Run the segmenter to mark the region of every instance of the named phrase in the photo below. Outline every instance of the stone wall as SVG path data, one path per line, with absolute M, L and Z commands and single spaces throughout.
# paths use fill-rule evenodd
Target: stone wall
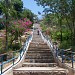
M 58 65 L 63 68 L 68 69 L 69 72 L 68 75 L 75 75 L 75 70 L 69 66 L 64 63 L 63 64 L 59 58 L 56 58 L 55 54 L 54 57 L 54 58 Z

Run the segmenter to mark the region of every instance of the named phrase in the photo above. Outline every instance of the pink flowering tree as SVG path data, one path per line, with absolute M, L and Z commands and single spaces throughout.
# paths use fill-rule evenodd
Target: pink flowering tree
M 13 22 L 12 23 L 11 27 L 10 25 L 9 28 L 9 33 L 13 36 L 14 36 L 13 40 L 11 41 L 15 40 L 18 40 L 18 37 L 21 37 L 24 33 L 26 31 L 31 27 L 32 23 L 31 21 L 26 18 L 24 18 L 24 19 Z

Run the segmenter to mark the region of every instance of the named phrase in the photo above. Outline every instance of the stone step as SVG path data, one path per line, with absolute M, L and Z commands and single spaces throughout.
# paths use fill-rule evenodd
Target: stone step
M 43 45 L 47 45 L 47 43 L 45 43 L 43 42 L 44 43 L 39 42 L 41 43 L 37 42 L 31 42 L 30 45 L 36 44 Z
M 28 56 L 28 55 L 24 58 L 27 59 L 29 58 L 30 59 L 53 59 L 53 56 Z
M 55 62 L 54 59 L 25 59 L 25 62 L 32 63 L 54 63 Z
M 28 50 L 27 53 L 53 53 L 50 51 L 48 51 L 42 50 L 43 51 L 39 50 Z
M 36 45 L 31 45 L 28 47 L 32 48 L 36 48 L 34 47 L 39 48 L 46 48 L 44 49 L 48 48 L 49 48 L 49 47 L 45 45 L 41 45 L 35 44 Z
M 39 43 L 39 41 L 43 41 L 40 37 L 39 39 L 34 37 L 33 37 L 32 41 L 36 41 L 36 39 Z
M 34 41 L 35 43 L 35 41 L 40 42 L 45 42 L 43 40 L 39 40 L 34 38 L 33 37 L 32 42 Z
M 38 35 L 34 34 L 33 38 L 38 38 L 36 39 L 41 38 L 40 35 Z
M 47 46 L 41 46 L 35 45 L 37 46 L 30 46 L 28 47 L 33 48 L 44 49 L 49 49 L 49 47 Z
M 44 54 L 52 54 L 52 52 L 50 51 L 27 51 L 27 54 L 33 53 Z
M 53 54 L 51 53 L 28 53 L 25 55 L 32 56 L 53 56 Z
M 35 36 L 32 37 L 34 38 L 38 38 L 36 39 L 40 38 L 42 38 L 37 35 Z
M 22 67 L 56 67 L 58 65 L 55 63 L 23 63 Z
M 48 54 L 52 54 L 52 52 L 50 51 L 27 51 L 27 53 L 38 53 L 43 54 L 41 53 Z
M 40 41 L 38 40 L 43 41 L 43 39 L 38 37 L 33 37 L 33 40 L 37 40 Z
M 28 55 L 27 53 L 26 57 L 29 58 L 27 57 L 36 58 L 40 58 L 38 59 L 43 58 L 41 59 L 46 58 L 47 60 L 47 58 L 51 59 L 49 58 L 53 58 L 53 57 L 52 53 L 50 57 L 50 55 L 48 55 L 44 54 L 46 55 L 42 54 L 44 55 L 38 54 L 40 55 L 36 54 L 30 54 Z
M 35 39 L 37 39 L 41 38 L 43 40 L 40 36 L 36 35 L 32 37 Z
M 41 40 L 42 41 L 44 40 L 40 37 L 38 36 L 34 37 L 33 35 L 33 40 L 38 40 L 38 42 L 40 38 Z
M 29 47 L 45 47 L 49 49 L 49 46 L 47 45 L 41 45 L 37 44 L 33 45 L 31 43 Z
M 36 40 L 32 40 L 32 42 L 35 42 L 44 43 L 44 41 L 39 40 L 41 41 Z
M 46 49 L 42 48 L 44 49 L 40 48 L 42 49 L 36 48 L 28 48 L 28 52 L 29 50 L 32 51 L 30 50 L 35 51 L 50 51 L 50 49 L 48 48 Z
M 37 43 L 33 44 L 30 44 L 30 47 L 36 47 L 36 46 L 40 47 L 45 46 L 46 47 L 47 46 L 49 48 L 47 44 L 42 44 Z
M 68 75 L 68 71 L 66 69 L 55 67 L 23 67 L 13 70 L 13 75 Z

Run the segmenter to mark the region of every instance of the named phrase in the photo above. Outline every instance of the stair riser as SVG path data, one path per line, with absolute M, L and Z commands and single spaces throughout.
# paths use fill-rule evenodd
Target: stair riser
M 27 53 L 53 53 L 50 51 L 27 51 Z
M 43 64 L 44 63 L 40 64 L 23 64 L 22 67 L 56 67 L 58 65 L 56 64 L 45 64 L 47 63 Z
M 54 56 L 51 54 L 45 54 L 39 53 L 35 54 L 31 53 L 27 53 L 27 56 Z
M 35 39 L 31 41 L 33 42 L 44 43 L 44 41 L 40 39 L 40 40 Z
M 41 45 L 37 44 L 33 45 L 30 44 L 29 48 L 30 47 L 46 47 L 47 48 L 48 47 L 49 49 L 48 45 Z
M 32 42 L 31 41 L 30 45 L 35 45 L 36 44 L 43 45 L 47 45 L 48 47 L 47 43 L 42 43 L 36 42 L 38 43 Z
M 51 63 L 56 62 L 52 59 L 51 61 L 50 59 L 48 60 L 44 59 L 46 60 L 42 60 L 38 59 L 40 60 L 36 59 L 37 60 L 33 59 L 25 59 L 25 62 L 32 63 Z
M 43 51 L 48 52 L 52 52 L 49 50 L 37 49 L 33 48 L 35 49 L 32 48 L 27 51 L 41 51 L 39 52 Z
M 21 71 L 15 71 L 14 70 L 13 75 L 68 75 L 64 72 L 37 72 L 31 71 L 32 72 L 27 71 L 29 72 Z
M 53 57 L 33 57 L 29 56 L 27 57 L 26 55 L 25 59 L 53 59 Z
M 32 42 L 35 42 L 44 43 L 44 41 L 39 40 L 41 41 L 36 40 L 32 40 Z
M 36 41 L 40 40 L 38 41 L 44 41 L 40 38 L 38 39 L 37 37 L 36 40 L 34 36 L 34 40 L 31 41 L 33 41 L 38 40 Z
M 41 49 L 49 49 L 49 47 L 41 46 L 40 48 L 37 44 L 37 46 L 32 47 L 34 46 L 28 46 L 31 48 L 35 48 L 38 49 L 36 48 Z
M 45 48 L 30 48 L 29 46 L 28 50 L 34 50 L 39 51 L 37 50 L 42 51 L 50 51 L 50 49 L 49 48 L 43 49 Z
M 35 52 L 37 51 L 33 52 L 34 51 L 28 52 L 27 50 L 27 54 L 47 54 L 52 55 L 52 52 Z

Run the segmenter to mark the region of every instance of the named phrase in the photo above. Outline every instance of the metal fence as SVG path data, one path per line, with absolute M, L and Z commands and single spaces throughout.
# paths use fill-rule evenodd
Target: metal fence
M 0 55 L 0 75 L 7 71 L 9 69 L 20 61 L 26 50 L 29 42 L 29 43 L 32 37 L 32 35 L 29 36 L 29 35 L 25 43 L 24 43 L 23 47 L 20 50 L 14 51 L 13 52 L 9 52 L 9 53 L 2 54 Z M 20 59 L 16 62 L 17 59 Z M 9 65 L 10 65 L 10 66 Z M 8 66 L 9 66 L 9 67 Z
M 72 68 L 74 68 L 75 56 L 75 52 L 72 51 L 74 50 L 70 50 L 60 49 L 56 46 L 58 45 L 54 45 L 49 37 L 45 35 L 40 32 L 43 39 L 46 40 L 50 48 L 53 52 L 56 57 L 56 58 L 60 59 L 62 63 L 64 63 L 68 65 Z

